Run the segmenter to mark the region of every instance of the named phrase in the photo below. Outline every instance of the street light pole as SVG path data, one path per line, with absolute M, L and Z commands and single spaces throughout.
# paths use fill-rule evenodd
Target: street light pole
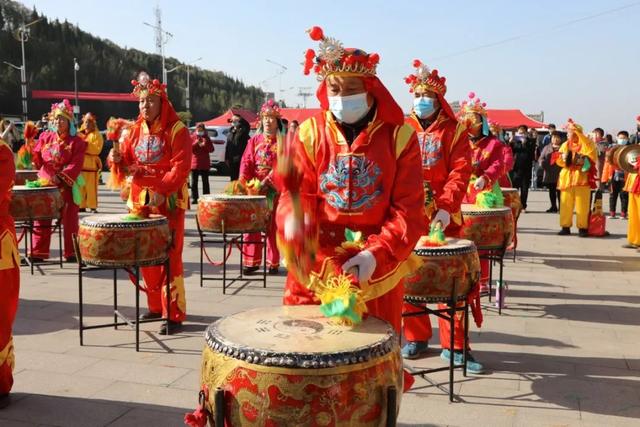
M 23 24 L 17 29 L 17 34 L 21 43 L 22 65 L 20 68 L 21 74 L 21 94 L 22 100 L 23 120 L 25 123 L 28 119 L 27 87 L 26 69 L 25 48 L 25 43 L 28 39 L 29 35 L 28 27 L 32 26 L 41 20 L 43 18 L 40 18 L 28 24 Z
M 191 65 L 198 61 L 199 61 L 203 58 L 201 57 L 197 59 L 188 63 L 186 69 L 187 69 L 186 90 L 186 95 L 185 99 L 186 103 L 186 110 L 189 114 L 190 112 L 190 69 Z M 188 127 L 190 124 L 190 117 L 188 120 Z
M 74 58 L 74 86 L 75 98 L 74 115 L 75 123 L 78 124 L 78 115 L 80 111 L 79 109 L 78 100 L 77 74 L 80 68 L 75 57 Z

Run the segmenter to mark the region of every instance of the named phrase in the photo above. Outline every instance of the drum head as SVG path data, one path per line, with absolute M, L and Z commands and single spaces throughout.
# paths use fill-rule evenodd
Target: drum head
M 129 227 L 133 228 L 155 226 L 169 223 L 168 222 L 167 218 L 161 215 L 151 214 L 149 218 L 147 218 L 136 220 L 125 220 L 126 214 L 103 214 L 99 215 L 94 215 L 85 217 L 80 220 L 80 225 L 86 227 L 109 228 L 109 227 L 118 228 L 125 228 Z
M 519 191 L 515 188 L 502 188 L 501 186 L 501 191 L 504 193 L 516 193 Z
M 211 201 L 215 200 L 220 201 L 255 201 L 266 200 L 266 196 L 262 195 L 238 195 L 216 194 L 211 195 L 206 195 L 200 196 L 200 199 L 203 199 L 207 201 Z
M 477 250 L 474 242 L 464 239 L 451 238 L 447 237 L 446 240 L 446 245 L 440 246 L 421 246 L 419 242 L 414 249 L 414 251 L 417 255 L 424 256 L 436 256 L 447 255 L 464 254 L 474 252 Z
M 209 326 L 206 332 L 207 344 L 214 350 L 238 359 L 269 366 L 285 366 L 294 368 L 317 368 L 332 367 L 363 362 L 388 353 L 397 345 L 397 336 L 389 324 L 377 318 L 369 316 L 359 325 L 352 327 L 338 325 L 323 315 L 317 305 L 301 305 L 258 308 L 242 312 L 220 319 Z
M 14 184 L 13 189 L 14 192 L 27 191 L 27 192 L 31 191 L 35 192 L 39 191 L 52 192 L 57 192 L 59 191 L 58 187 L 54 186 L 33 187 L 33 188 L 28 187 L 25 185 L 15 185 Z
M 485 208 L 481 207 L 471 204 L 461 204 L 461 212 L 465 215 L 489 215 L 487 216 L 496 215 L 501 215 L 507 213 L 511 213 L 511 208 L 509 207 Z

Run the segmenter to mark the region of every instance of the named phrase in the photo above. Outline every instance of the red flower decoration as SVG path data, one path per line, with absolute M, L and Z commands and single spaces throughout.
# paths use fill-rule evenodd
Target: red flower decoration
M 377 65 L 379 62 L 379 55 L 376 53 L 372 53 L 374 54 L 369 55 L 369 63 L 373 65 Z
M 305 58 L 308 60 L 313 59 L 315 56 L 315 51 L 312 49 L 308 49 L 305 54 Z
M 324 39 L 324 36 L 323 31 L 320 27 L 316 26 L 315 26 L 308 30 L 311 39 L 315 41 L 320 41 Z
M 420 67 L 422 64 L 420 60 L 419 59 L 415 59 L 413 62 L 413 67 L 416 68 Z

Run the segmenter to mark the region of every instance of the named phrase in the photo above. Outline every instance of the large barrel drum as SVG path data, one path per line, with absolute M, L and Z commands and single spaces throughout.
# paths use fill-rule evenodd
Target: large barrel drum
M 285 306 L 253 309 L 222 318 L 208 327 L 202 362 L 201 381 L 211 392 L 205 406 L 211 413 L 215 412 L 213 392 L 218 387 L 224 390 L 225 426 L 384 426 L 387 419 L 387 388 L 395 386 L 400 397 L 403 378 L 398 336 L 388 323 L 374 317 L 367 317 L 361 324 L 351 327 L 338 325 L 321 314 L 318 306 Z M 396 417 L 399 408 L 399 398 L 396 409 L 390 416 Z
M 90 265 L 116 267 L 155 265 L 160 264 L 167 259 L 169 247 L 171 243 L 171 233 L 167 218 L 160 215 L 151 215 L 148 219 L 130 220 L 124 215 L 118 214 L 95 215 L 82 218 L 79 225 L 78 240 L 79 251 L 83 262 Z
M 261 231 L 265 231 L 267 227 L 270 213 L 267 201 L 266 196 L 256 195 L 227 195 L 219 194 L 217 195 L 207 195 L 201 196 L 198 202 L 197 217 L 200 227 L 204 231 L 220 233 L 224 232 L 231 233 L 248 233 Z
M 421 266 L 406 277 L 405 284 L 405 300 L 416 302 L 440 302 L 449 300 L 455 287 L 455 297 L 464 298 L 468 294 L 479 278 L 480 270 L 480 265 L 478 253 L 475 244 L 469 240 L 446 238 L 446 245 L 440 246 L 416 246 L 414 253 L 421 258 L 422 262 Z
M 478 250 L 494 250 L 505 249 L 507 245 L 512 242 L 514 230 L 514 221 L 511 209 L 510 207 L 491 208 L 483 208 L 473 205 L 467 204 L 463 204 L 461 208 L 463 219 L 463 223 L 460 232 L 460 237 L 474 242 Z

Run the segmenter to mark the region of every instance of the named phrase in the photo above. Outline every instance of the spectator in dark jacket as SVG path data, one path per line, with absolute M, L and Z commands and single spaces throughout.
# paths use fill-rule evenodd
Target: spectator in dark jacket
M 546 212 L 551 213 L 557 213 L 560 200 L 560 193 L 557 189 L 557 184 L 559 173 L 561 168 L 556 164 L 555 160 L 554 153 L 558 152 L 562 142 L 562 138 L 560 133 L 554 130 L 551 135 L 551 142 L 544 147 L 538 160 L 539 164 L 543 171 L 543 182 L 547 187 L 548 189 L 551 206 Z
M 522 212 L 526 212 L 527 206 L 528 193 L 531 182 L 532 173 L 532 169 L 535 153 L 536 145 L 536 141 L 527 135 L 527 125 L 520 125 L 516 133 L 512 138 L 510 142 L 514 159 L 514 165 L 510 173 L 511 180 L 514 188 L 519 189 L 522 206 Z
M 227 141 L 225 155 L 225 161 L 230 173 L 230 180 L 233 181 L 238 180 L 239 176 L 241 159 L 250 137 L 250 125 L 245 119 L 238 115 L 233 115 L 231 120 L 232 126 L 227 137 Z
M 214 151 L 214 146 L 207 133 L 204 125 L 201 123 L 196 126 L 195 132 L 192 135 L 192 146 L 191 179 L 191 196 L 193 204 L 197 204 L 199 196 L 198 189 L 198 177 L 202 177 L 203 194 L 210 194 L 209 180 L 210 158 L 210 153 Z

